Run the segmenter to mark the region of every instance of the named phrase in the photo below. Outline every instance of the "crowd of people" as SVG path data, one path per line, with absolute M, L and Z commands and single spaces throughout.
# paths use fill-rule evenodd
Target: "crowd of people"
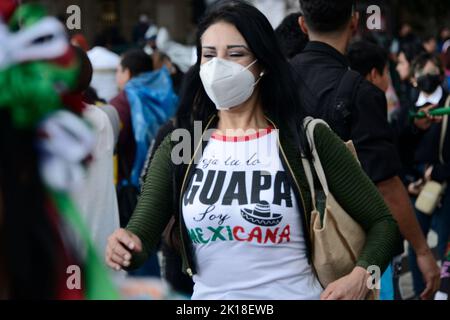
M 37 4 L 20 4 L 14 0 L 5 0 L 0 6 L 0 131 L 0 299 L 114 299 L 135 297 L 146 291 L 135 284 L 139 279 L 160 278 L 167 292 L 145 298 L 179 297 L 198 300 L 305 300 L 404 299 L 400 281 L 405 258 L 413 280 L 413 299 L 449 299 L 448 269 L 450 260 L 450 131 L 447 123 L 450 112 L 450 29 L 442 28 L 438 37 L 418 37 L 408 23 L 403 24 L 397 38 L 386 41 L 372 33 L 362 32 L 355 0 L 299 0 L 301 12 L 289 14 L 275 30 L 264 14 L 244 0 L 223 0 L 211 5 L 199 21 L 195 47 L 182 45 L 171 40 L 166 29 L 152 25 L 144 15 L 132 32 L 136 46 L 119 55 L 102 46 L 90 47 L 84 35 L 78 34 L 68 39 L 64 26 Z M 340 241 L 325 245 L 323 235 L 352 222 L 358 230 L 345 235 L 338 230 Z M 68 287 L 69 267 L 79 266 L 82 279 Z M 432 229 L 437 236 L 437 247 L 431 248 L 427 240 Z M 358 244 L 348 259 L 339 255 L 353 248 L 352 241 Z M 383 278 L 375 279 L 370 269 L 375 266 Z M 334 210 L 338 210 L 345 221 L 335 221 Z M 341 261 L 325 269 L 325 261 Z M 338 265 L 348 263 L 349 267 L 341 272 Z M 367 285 L 374 278 L 376 291 Z

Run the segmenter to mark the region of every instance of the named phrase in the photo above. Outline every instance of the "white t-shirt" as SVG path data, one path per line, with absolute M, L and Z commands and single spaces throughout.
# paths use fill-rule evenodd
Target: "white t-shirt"
M 322 289 L 307 261 L 306 248 L 300 214 L 305 214 L 300 210 L 279 156 L 278 139 L 278 131 L 267 129 L 239 139 L 216 135 L 213 136 L 206 148 L 183 198 L 183 216 L 193 244 L 197 266 L 193 299 L 198 300 L 259 300 L 270 299 L 293 300 L 308 300 L 319 299 Z

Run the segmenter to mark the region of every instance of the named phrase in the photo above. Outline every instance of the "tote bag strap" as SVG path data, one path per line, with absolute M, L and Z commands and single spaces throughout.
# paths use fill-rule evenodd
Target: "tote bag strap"
M 305 173 L 308 183 L 311 195 L 313 209 L 317 212 L 316 201 L 316 195 L 314 181 L 313 173 L 310 162 L 303 153 L 302 156 L 302 162 L 305 172 Z M 311 120 L 315 120 L 313 118 L 309 117 L 310 118 L 305 118 L 304 126 L 306 130 L 306 128 L 308 124 Z M 308 143 L 309 145 L 309 140 Z
M 313 158 L 313 164 L 317 174 L 323 190 L 326 196 L 330 194 L 326 176 L 317 151 L 314 139 L 314 131 L 317 125 L 321 124 L 325 125 L 329 127 L 325 121 L 318 119 L 314 119 L 309 117 L 304 120 L 304 125 L 306 132 L 307 138 L 312 152 Z
M 302 155 L 302 161 L 305 172 L 308 182 L 310 190 L 312 202 L 313 209 L 316 211 L 317 211 L 316 202 L 316 196 L 315 191 L 314 180 L 311 166 L 309 160 L 307 159 Z

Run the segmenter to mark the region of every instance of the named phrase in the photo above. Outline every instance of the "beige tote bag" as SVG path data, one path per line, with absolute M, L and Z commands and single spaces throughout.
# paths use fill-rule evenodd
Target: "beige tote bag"
M 316 200 L 316 194 L 311 166 L 307 159 L 302 159 L 311 192 L 313 210 L 311 216 L 312 258 L 315 269 L 319 280 L 324 288 L 336 280 L 351 273 L 355 266 L 358 258 L 365 244 L 365 233 L 361 226 L 348 214 L 344 210 L 334 198 L 329 189 L 326 176 L 316 149 L 314 139 L 314 133 L 315 127 L 319 124 L 324 124 L 328 126 L 323 120 L 307 118 L 304 123 L 306 130 L 308 139 L 313 155 L 313 165 L 326 198 L 325 203 L 325 208 L 322 219 L 317 209 Z

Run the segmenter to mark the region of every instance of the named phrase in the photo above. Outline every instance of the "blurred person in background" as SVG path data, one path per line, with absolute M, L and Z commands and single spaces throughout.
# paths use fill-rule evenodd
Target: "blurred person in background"
M 132 36 L 132 40 L 135 45 L 141 46 L 145 43 L 146 33 L 151 24 L 149 17 L 145 14 L 141 14 L 139 17 L 139 21 L 138 22 L 133 28 Z
M 107 113 L 101 108 L 94 105 L 86 104 L 83 113 L 83 117 L 89 122 L 93 129 L 96 141 L 92 154 L 92 158 L 84 178 L 79 187 L 75 188 L 71 193 L 73 199 L 84 219 L 97 249 L 102 252 L 107 242 L 107 238 L 111 232 L 120 227 L 118 205 L 114 182 L 113 157 L 119 130 L 117 120 L 111 120 Z M 93 73 L 92 66 L 85 52 L 79 48 L 73 47 L 80 64 L 80 72 L 78 78 L 78 84 L 73 93 L 82 94 L 89 88 Z
M 365 79 L 384 92 L 388 90 L 390 79 L 389 80 L 388 52 L 379 46 L 366 41 L 359 41 L 351 44 L 347 53 L 351 69 L 360 73 Z
M 399 88 L 396 88 L 396 90 L 399 95 L 400 100 L 400 104 L 402 108 L 409 108 L 410 110 L 414 108 L 414 102 L 416 101 L 418 94 L 417 90 L 413 87 L 411 81 L 412 75 L 412 71 L 411 66 L 414 59 L 421 54 L 425 52 L 424 46 L 414 43 L 409 43 L 403 45 L 399 50 L 397 57 L 397 65 L 396 69 L 400 77 L 401 82 Z
M 445 67 L 445 71 L 446 79 L 447 90 L 450 92 L 450 46 L 449 46 L 444 54 L 443 58 Z
M 426 52 L 432 54 L 436 54 L 438 51 L 438 43 L 436 39 L 433 35 L 429 35 L 425 37 L 424 37 L 422 41 L 422 45 Z
M 160 263 L 161 269 L 161 275 L 169 284 L 173 290 L 187 297 L 191 296 L 193 292 L 193 280 L 182 272 L 182 260 L 178 249 L 174 245 L 172 240 L 173 234 L 174 221 L 171 221 L 162 236 L 160 250 L 162 254 Z M 166 136 L 176 128 L 177 124 L 181 122 L 182 116 L 190 113 L 184 109 L 188 106 L 184 105 L 177 112 L 176 116 L 165 124 L 161 128 L 156 136 L 154 143 L 150 149 L 148 159 L 143 170 L 144 175 L 142 181 L 143 185 L 144 184 L 148 174 L 150 164 L 157 150 Z M 182 83 L 184 79 L 184 75 L 178 67 L 171 60 L 167 55 L 158 50 L 154 50 L 152 56 L 153 64 L 155 70 L 159 70 L 165 66 L 170 72 L 173 83 L 175 93 L 180 94 L 182 89 Z
M 116 80 L 120 92 L 110 103 L 117 112 L 119 118 L 120 128 L 116 151 L 117 159 L 117 191 L 120 222 L 121 226 L 125 225 L 136 205 L 140 189 L 140 185 L 133 185 L 131 182 L 131 175 L 135 161 L 137 149 L 132 122 L 130 101 L 128 99 L 125 89 L 126 84 L 133 78 L 145 73 L 153 71 L 153 66 L 151 58 L 143 51 L 139 49 L 133 49 L 128 51 L 123 55 L 119 66 L 116 73 Z M 160 268 L 155 254 L 153 255 L 142 268 L 130 275 L 141 276 L 153 276 L 158 277 L 160 274 Z
M 401 177 L 405 186 L 415 181 L 417 175 L 414 164 L 414 154 L 417 144 L 421 137 L 421 133 L 409 117 L 410 113 L 415 111 L 415 103 L 419 94 L 417 88 L 413 86 L 412 79 L 412 63 L 417 56 L 426 52 L 422 45 L 414 43 L 409 43 L 402 46 L 397 56 L 397 61 L 396 70 L 400 80 L 396 91 L 399 97 L 400 103 L 400 108 L 393 114 L 391 124 L 396 133 L 397 145 L 402 163 Z
M 153 66 L 152 59 L 143 51 L 139 49 L 132 49 L 124 54 L 117 69 L 116 75 L 116 79 L 120 92 L 116 97 L 112 99 L 110 103 L 118 111 L 120 122 L 120 131 L 118 143 L 118 160 L 120 164 L 119 167 L 118 178 L 119 182 L 129 177 L 134 163 L 136 148 L 136 143 L 134 138 L 131 114 L 131 107 L 125 89 L 126 84 L 133 78 L 145 73 L 153 71 Z
M 298 54 L 301 53 L 306 46 L 309 40 L 307 35 L 299 28 L 298 23 L 301 13 L 292 13 L 286 17 L 276 29 L 275 32 L 281 47 L 284 53 L 288 59 L 291 59 Z
M 187 72 L 187 70 L 195 64 L 196 58 L 197 53 L 194 46 L 180 44 L 172 39 L 167 28 L 161 27 L 158 31 L 156 39 L 156 45 L 157 49 L 164 53 L 168 55 L 175 64 L 180 68 L 182 72 Z
M 415 150 L 414 162 L 418 173 L 417 182 L 409 185 L 408 189 L 414 202 L 425 182 L 432 180 L 441 183 L 450 183 L 450 130 L 443 128 L 443 117 L 437 117 L 427 116 L 425 119 L 415 119 L 416 126 L 420 128 L 422 135 Z M 433 109 L 444 107 L 449 97 L 447 90 L 443 88 L 444 72 L 440 59 L 435 55 L 423 53 L 414 60 L 412 68 L 412 82 L 419 90 L 420 94 L 415 104 L 416 110 L 428 112 Z M 423 233 L 426 237 L 431 229 L 435 229 L 438 236 L 438 243 L 437 247 L 438 259 L 443 259 L 445 255 L 450 232 L 450 191 L 448 187 L 444 192 L 440 203 L 432 215 L 423 213 L 416 208 L 416 214 Z M 424 290 L 425 286 L 423 279 L 416 262 L 416 253 L 410 248 L 409 253 L 409 263 L 413 276 L 415 292 L 417 296 Z M 444 137 L 442 155 L 440 152 L 441 138 Z
M 403 46 L 417 45 L 421 45 L 421 42 L 419 37 L 417 37 L 412 26 L 409 22 L 405 22 L 401 24 L 401 25 L 392 41 L 390 50 L 392 54 L 398 55 L 400 48 L 405 47 Z
M 170 73 L 164 64 L 159 70 L 154 70 L 152 58 L 140 49 L 132 49 L 124 54 L 117 72 L 117 83 L 121 91 L 117 97 L 112 100 L 111 105 L 118 111 L 121 127 L 117 146 L 118 166 L 118 183 L 117 187 L 120 219 L 121 226 L 126 225 L 136 205 L 141 186 L 141 175 L 143 174 L 148 156 L 160 127 L 164 124 L 175 114 L 178 100 L 174 90 Z M 156 255 L 152 255 L 150 259 L 142 269 L 132 273 L 134 276 L 147 275 L 159 276 L 160 273 Z
M 450 28 L 446 26 L 440 29 L 438 37 L 438 50 L 439 52 L 443 52 L 444 50 L 444 45 L 449 39 L 450 41 Z
M 92 88 L 95 90 L 95 95 L 92 100 L 108 101 L 117 96 L 119 92 L 116 77 L 117 69 L 120 63 L 120 56 L 113 52 L 103 47 L 96 46 L 87 52 L 88 56 L 93 67 L 93 77 L 91 83 Z
M 171 59 L 168 55 L 156 49 L 151 56 L 153 61 L 153 65 L 155 70 L 160 70 L 165 66 L 169 72 L 171 76 L 174 90 L 177 95 L 180 93 L 182 82 L 184 77 L 184 73 L 180 69 Z
M 386 94 L 390 84 L 388 52 L 376 44 L 366 41 L 359 41 L 351 44 L 348 50 L 347 55 L 351 69 L 359 73 L 368 81 Z M 394 289 L 397 278 L 394 278 L 393 270 L 397 270 L 398 258 L 394 258 L 394 260 L 383 275 L 381 279 L 380 300 L 395 300 Z
M 82 93 L 84 102 L 91 105 L 102 105 L 106 103 L 106 101 L 99 97 L 97 91 L 91 85 L 93 73 L 93 68 L 91 62 L 89 61 L 90 68 L 92 73 L 90 77 L 88 86 Z M 79 33 L 71 37 L 71 45 L 75 47 L 80 49 L 87 54 L 90 49 L 88 42 L 84 35 Z
M 408 22 L 406 22 L 401 25 L 399 32 L 399 39 L 398 37 L 399 42 L 399 46 L 400 48 L 404 46 L 404 45 L 413 44 L 420 44 L 420 38 L 415 34 L 413 26 Z

